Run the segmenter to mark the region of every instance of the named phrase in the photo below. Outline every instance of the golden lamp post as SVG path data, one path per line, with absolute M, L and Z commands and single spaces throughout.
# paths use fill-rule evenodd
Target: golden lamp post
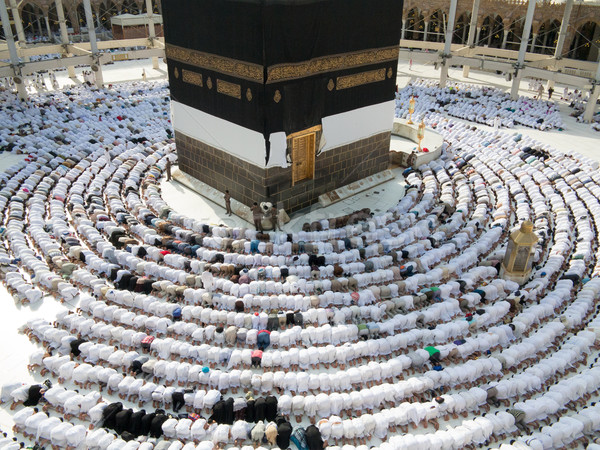
M 514 281 L 521 285 L 527 282 L 532 270 L 532 265 L 535 247 L 538 241 L 538 237 L 533 231 L 533 223 L 530 221 L 524 221 L 521 225 L 520 229 L 515 231 L 510 234 L 506 252 L 500 271 L 500 277 Z
M 425 126 L 423 118 L 421 122 L 422 123 L 419 123 L 417 131 L 418 145 L 418 152 L 422 152 L 421 142 L 424 137 L 425 131 Z
M 414 96 L 412 96 L 410 97 L 409 106 L 409 119 L 407 123 L 408 125 L 413 124 L 412 119 L 412 114 L 414 113 L 415 107 L 415 101 Z

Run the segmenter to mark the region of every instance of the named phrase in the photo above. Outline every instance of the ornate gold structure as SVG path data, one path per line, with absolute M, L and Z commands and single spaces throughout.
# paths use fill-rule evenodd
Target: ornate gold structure
M 417 132 L 418 144 L 418 152 L 422 151 L 421 143 L 424 137 L 425 133 L 425 126 L 424 119 L 422 119 L 422 120 L 418 126 Z
M 412 114 L 414 113 L 415 105 L 415 101 L 414 96 L 412 96 L 410 97 L 409 106 L 409 118 L 407 124 L 411 125 L 413 124 L 412 119 Z
M 511 233 L 504 259 L 501 266 L 500 277 L 511 280 L 523 285 L 529 278 L 531 271 L 534 247 L 538 242 L 538 237 L 533 231 L 533 223 L 530 221 L 524 221 L 521 226 L 520 229 Z

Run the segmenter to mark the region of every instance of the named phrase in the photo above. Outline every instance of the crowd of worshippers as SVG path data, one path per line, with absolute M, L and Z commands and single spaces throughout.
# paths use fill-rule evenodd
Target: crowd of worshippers
M 566 87 L 561 98 L 569 104 L 569 107 L 573 109 L 573 111 L 570 115 L 571 117 L 575 117 L 578 122 L 582 122 L 584 117 L 584 113 L 588 103 L 590 94 L 576 89 L 571 91 Z M 595 113 L 591 119 L 591 127 L 593 130 L 600 131 L 600 113 Z
M 518 448 L 520 442 L 543 449 L 586 441 L 600 429 L 599 410 L 590 401 L 600 388 L 600 367 L 591 356 L 596 352 L 600 263 L 596 255 L 594 224 L 600 217 L 598 164 L 577 155 L 564 155 L 525 136 L 486 132 L 434 113 L 425 120 L 447 139 L 444 160 L 406 171 L 406 195 L 387 211 L 367 216 L 363 222 L 336 227 L 327 220 L 307 231 L 258 233 L 251 229 L 211 226 L 173 211 L 160 196 L 159 184 L 174 146 L 129 144 L 112 135 L 114 147 L 85 142 L 72 144 L 67 134 L 63 148 L 39 149 L 0 176 L 0 201 L 6 222 L 2 262 L 12 267 L 2 276 L 16 298 L 39 301 L 46 292 L 64 300 L 80 299 L 77 311 L 60 313 L 52 324 L 48 319 L 30 319 L 22 331 L 44 347 L 31 355 L 30 368 L 58 380 L 58 385 L 5 385 L 1 400 L 13 402 L 15 431 L 35 441 L 59 447 L 201 449 L 249 443 L 314 450 L 324 446 L 366 449 L 366 439 L 378 438 L 385 449 L 422 447 L 458 448 L 521 436 L 507 448 Z M 524 286 L 497 278 L 507 234 L 523 220 L 532 220 L 540 241 L 534 252 L 534 274 Z M 23 126 L 5 142 L 19 148 L 39 123 Z M 153 413 L 128 407 L 125 401 L 153 407 Z M 412 434 L 408 430 L 433 425 L 435 432 Z M 460 419 L 458 426 L 440 427 L 439 420 Z M 13 127 L 23 119 L 19 110 L 11 111 Z M 91 426 L 72 424 L 73 417 Z
M 518 125 L 544 130 L 556 129 L 560 130 L 564 128 L 558 105 L 553 101 L 520 96 L 517 100 L 512 100 L 509 94 L 497 88 L 473 85 L 458 82 L 448 83 L 445 88 L 440 88 L 436 80 L 417 79 L 411 82 L 396 94 L 396 117 L 407 119 L 409 115 L 409 104 L 411 96 L 415 99 L 414 117 L 420 118 L 432 113 L 439 113 L 498 128 L 512 128 Z

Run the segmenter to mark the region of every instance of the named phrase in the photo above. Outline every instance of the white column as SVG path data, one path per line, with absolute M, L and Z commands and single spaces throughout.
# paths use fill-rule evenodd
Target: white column
M 20 71 L 20 63 L 16 45 L 14 39 L 7 8 L 4 0 L 0 0 L 0 19 L 2 23 L 5 39 L 9 50 L 10 60 L 13 70 L 14 76 L 21 78 L 21 82 L 16 84 L 19 98 L 23 100 L 27 99 L 27 92 Z
M 45 15 L 44 18 L 49 39 L 52 40 L 52 33 L 51 29 L 48 15 Z
M 154 47 L 154 41 L 156 38 L 155 30 L 155 26 L 153 18 L 153 9 L 152 0 L 145 0 L 146 2 L 147 13 L 148 21 L 149 39 Z M 159 69 L 158 61 L 158 57 L 154 56 L 156 57 L 152 57 L 153 69 Z
M 36 20 L 38 31 L 38 35 L 39 33 L 40 38 L 43 37 L 43 33 L 42 24 L 39 16 L 36 16 Z
M 480 3 L 480 0 L 474 0 L 473 3 L 471 18 L 469 26 L 469 32 L 468 36 L 467 45 L 471 48 L 473 48 L 476 35 L 478 34 L 477 27 L 478 12 Z M 466 65 L 463 68 L 463 77 L 469 77 L 470 66 Z
M 428 21 L 424 21 L 424 30 L 423 41 L 427 41 L 428 31 L 429 22 Z
M 97 67 L 97 71 L 95 71 L 96 85 L 99 88 L 101 88 L 103 84 L 102 70 L 99 59 L 98 47 L 97 46 L 95 29 L 92 12 L 90 0 L 84 0 L 83 2 L 87 25 L 90 42 L 91 50 L 93 59 Z
M 531 52 L 533 53 L 535 48 L 536 42 L 538 35 L 537 33 L 533 33 L 532 37 L 532 41 L 530 47 L 529 52 Z
M 405 34 L 406 22 L 407 22 L 405 18 L 404 20 L 402 20 L 401 38 L 399 39 L 403 40 L 405 38 Z
M 504 33 L 502 42 L 501 47 L 502 49 L 506 49 L 507 41 L 510 30 L 510 24 L 508 30 L 505 26 L 504 31 Z
M 67 47 L 69 44 L 69 40 L 65 17 L 64 13 L 64 9 L 62 4 L 62 0 L 55 0 L 55 5 L 56 7 L 62 44 L 65 49 L 65 53 L 67 57 L 73 56 L 67 52 Z M 68 75 L 71 79 L 75 77 L 75 72 L 73 66 L 68 66 Z
M 445 39 L 444 51 L 442 57 L 442 64 L 440 78 L 440 87 L 445 87 L 447 81 L 449 60 L 451 57 L 451 48 L 452 40 L 454 29 L 454 25 L 456 13 L 457 3 L 458 0 L 451 0 L 450 4 L 450 8 L 447 23 L 445 28 L 446 32 Z
M 574 0 L 566 0 L 565 8 L 559 32 L 558 40 L 555 51 L 554 56 L 555 59 L 562 59 L 562 53 L 566 36 L 568 32 L 568 28 L 570 17 L 572 11 Z
M 595 79 L 595 83 L 591 92 L 590 97 L 586 105 L 586 108 L 584 112 L 584 122 L 590 122 L 596 110 L 596 103 L 600 95 L 600 59 L 599 57 Z
M 511 89 L 511 99 L 518 99 L 518 93 L 522 76 L 522 70 L 524 63 L 525 56 L 528 44 L 528 41 L 535 9 L 536 0 L 529 0 L 527 12 L 521 40 L 517 63 L 515 66 L 515 72 Z
M 10 0 L 10 5 L 13 18 L 20 46 L 24 46 L 26 42 L 26 37 L 25 39 L 24 31 L 16 0 Z

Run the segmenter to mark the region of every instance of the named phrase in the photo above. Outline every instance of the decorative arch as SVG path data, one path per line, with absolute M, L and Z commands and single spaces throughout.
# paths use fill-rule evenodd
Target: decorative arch
M 436 42 L 444 42 L 444 26 L 445 28 L 444 18 L 445 14 L 440 10 L 436 10 L 430 15 L 429 20 L 427 34 L 427 41 Z
M 456 21 L 455 27 L 453 35 L 452 42 L 458 44 L 466 44 L 468 40 L 469 27 L 470 21 L 470 14 L 465 12 L 466 13 L 461 14 Z
M 406 17 L 406 22 L 405 39 L 416 40 L 423 40 L 424 22 L 424 17 L 422 13 L 416 8 L 412 8 L 408 13 Z
M 541 24 L 538 31 L 534 48 L 534 52 L 548 54 L 553 54 L 557 43 L 560 26 L 560 21 L 556 20 L 550 20 Z
M 118 9 L 114 2 L 108 1 L 108 2 L 99 4 L 99 21 L 101 26 L 106 29 L 111 29 L 111 23 L 110 21 L 111 17 L 118 15 Z
M 569 54 L 570 58 L 581 60 L 589 60 L 591 55 L 597 55 L 599 44 L 597 37 L 599 31 L 597 23 L 589 21 L 576 28 L 575 34 L 571 43 Z
M 502 44 L 505 31 L 504 30 L 504 22 L 501 16 L 497 15 L 498 16 L 487 16 L 484 20 L 482 24 L 479 41 L 478 45 L 487 46 L 495 48 L 500 48 Z
M 42 9 L 34 3 L 30 2 L 23 5 L 20 13 L 24 31 L 26 35 L 40 36 L 44 36 L 44 32 L 42 26 L 44 19 L 44 14 Z
M 138 14 L 138 7 L 135 1 L 133 0 L 124 0 L 122 5 L 121 14 Z

